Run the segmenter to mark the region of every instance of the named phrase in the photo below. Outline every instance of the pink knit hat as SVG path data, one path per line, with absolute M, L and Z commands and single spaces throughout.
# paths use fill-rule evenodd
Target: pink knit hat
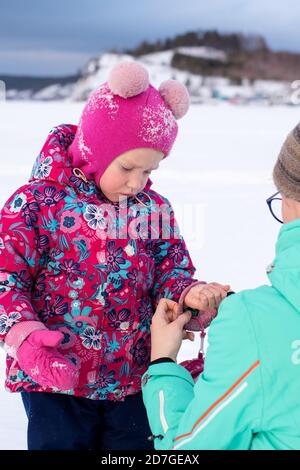
M 74 140 L 68 150 L 75 168 L 80 168 L 87 178 L 92 178 L 98 181 L 112 161 L 121 154 L 130 150 L 140 148 L 152 148 L 163 152 L 165 156 L 169 154 L 178 132 L 178 127 L 176 121 L 185 115 L 189 107 L 189 96 L 185 86 L 174 80 L 168 80 L 162 83 L 157 91 L 149 82 L 148 71 L 140 64 L 135 62 L 121 62 L 112 69 L 108 82 L 103 84 L 91 94 L 81 116 Z

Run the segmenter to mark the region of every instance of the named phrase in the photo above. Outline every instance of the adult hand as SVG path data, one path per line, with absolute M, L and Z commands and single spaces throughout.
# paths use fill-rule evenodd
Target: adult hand
M 194 340 L 194 333 L 185 331 L 184 327 L 191 318 L 191 312 L 186 312 L 178 316 L 178 304 L 174 301 L 167 299 L 161 299 L 158 305 L 155 313 L 152 319 L 151 330 L 151 361 L 155 360 L 162 357 L 168 357 L 176 361 L 177 355 L 182 343 L 182 339 L 188 339 L 192 341 Z

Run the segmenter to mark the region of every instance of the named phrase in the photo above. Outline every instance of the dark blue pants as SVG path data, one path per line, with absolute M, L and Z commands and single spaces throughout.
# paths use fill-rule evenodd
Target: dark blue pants
M 153 444 L 147 439 L 151 434 L 141 393 L 129 396 L 122 402 L 99 401 L 62 394 L 35 392 L 21 392 L 22 398 L 28 419 L 28 450 L 153 450 Z

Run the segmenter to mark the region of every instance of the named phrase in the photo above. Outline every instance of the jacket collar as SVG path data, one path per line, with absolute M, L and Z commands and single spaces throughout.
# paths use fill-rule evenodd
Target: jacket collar
M 53 128 L 50 132 L 34 164 L 29 181 L 37 181 L 58 182 L 62 185 L 69 186 L 73 186 L 77 191 L 82 192 L 88 195 L 94 193 L 105 198 L 93 179 L 85 181 L 74 173 L 74 169 L 68 153 L 68 148 L 73 141 L 77 130 L 77 126 L 70 124 L 63 124 Z M 143 192 L 148 192 L 152 184 L 152 182 L 149 178 Z
M 287 224 L 284 224 L 280 230 L 276 246 L 276 255 L 274 260 L 268 273 L 268 276 L 273 286 L 300 312 L 300 219 L 297 219 Z

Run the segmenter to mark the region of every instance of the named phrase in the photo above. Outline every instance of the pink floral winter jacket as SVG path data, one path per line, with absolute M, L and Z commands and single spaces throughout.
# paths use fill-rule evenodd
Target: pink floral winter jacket
M 151 189 L 150 179 L 144 191 L 150 196 L 153 204 L 150 208 L 139 205 L 132 197 L 128 201 L 129 209 L 126 215 L 122 214 L 119 204 L 110 203 L 92 181 L 85 182 L 76 175 L 67 154 L 67 149 L 74 138 L 77 126 L 61 125 L 51 131 L 35 164 L 30 181 L 9 198 L 1 213 L 0 250 L 0 339 L 8 354 L 6 388 L 12 392 L 29 391 L 61 392 L 56 389 L 41 387 L 20 369 L 15 354 L 5 346 L 6 336 L 11 327 L 21 322 L 28 322 L 25 327 L 41 322 L 52 330 L 60 330 L 65 336 L 58 350 L 80 367 L 80 380 L 77 388 L 64 393 L 95 399 L 122 400 L 128 395 L 139 392 L 141 377 L 148 368 L 150 346 L 149 335 L 151 318 L 159 298 L 166 297 L 178 300 L 182 291 L 193 281 L 194 268 L 183 240 L 177 233 L 173 213 L 167 200 Z M 166 205 L 171 215 L 169 222 L 164 220 L 158 224 L 158 230 L 150 229 L 145 237 L 145 218 L 155 215 L 159 205 Z M 130 223 L 134 224 L 135 238 L 122 232 Z M 123 236 L 107 237 L 108 232 L 114 225 Z M 162 236 L 166 228 L 171 230 L 169 238 Z M 142 192 L 139 196 L 147 206 L 148 200 Z M 110 209 L 119 216 L 113 219 Z

